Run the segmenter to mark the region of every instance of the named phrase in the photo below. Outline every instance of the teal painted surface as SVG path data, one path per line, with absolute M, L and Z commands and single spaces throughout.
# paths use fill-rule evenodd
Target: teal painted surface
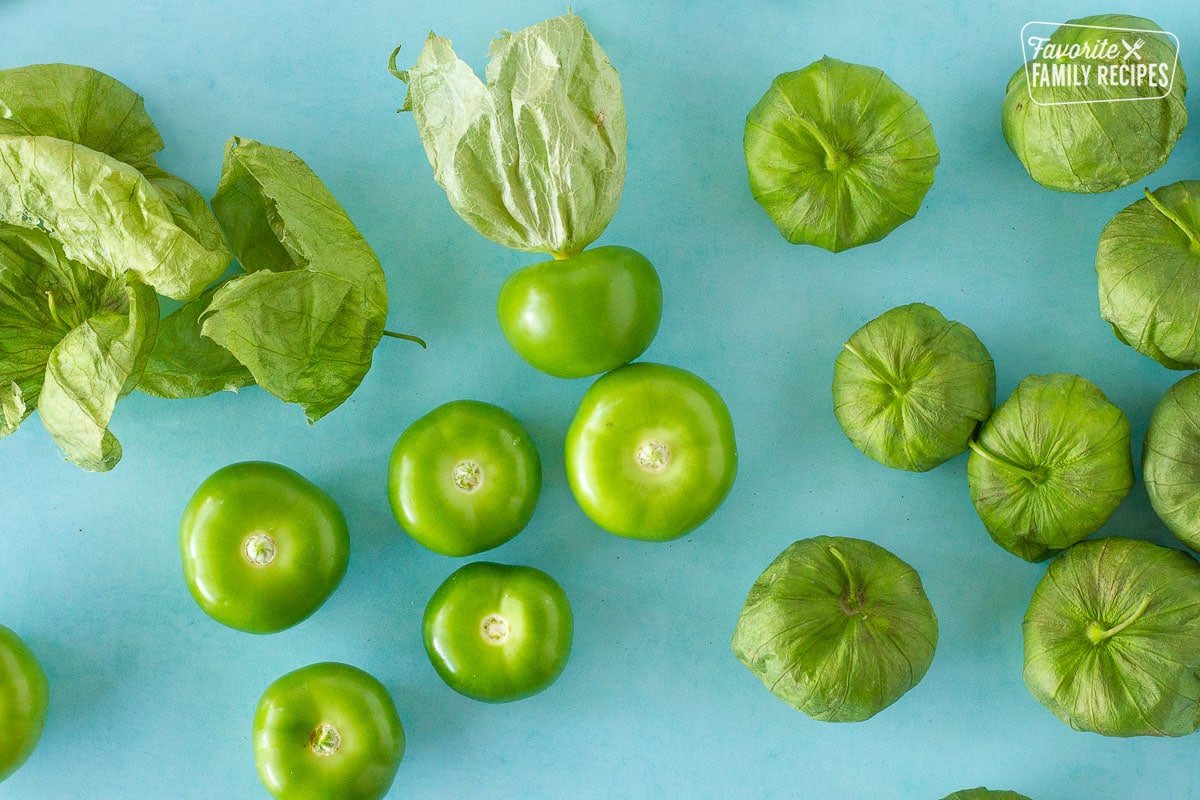
M 1141 184 L 1099 197 L 1058 194 L 1034 185 L 1004 144 L 998 118 L 1006 81 L 1020 63 L 1020 26 L 1112 10 L 1081 2 L 949 3 L 574 3 L 623 75 L 629 121 L 629 172 L 621 208 L 600 243 L 636 247 L 658 266 L 666 293 L 662 329 L 645 358 L 693 369 L 723 393 L 735 420 L 742 462 L 737 484 L 721 511 L 691 536 L 664 546 L 621 540 L 595 528 L 572 501 L 563 472 L 561 439 L 588 381 L 561 382 L 532 371 L 506 347 L 493 308 L 503 278 L 537 257 L 509 252 L 483 239 L 453 214 L 432 176 L 411 119 L 395 113 L 405 91 L 384 69 L 390 49 L 403 42 L 400 64 L 411 63 L 430 28 L 448 36 L 480 71 L 491 35 L 566 11 L 564 3 L 105 2 L 0 1 L 0 67 L 64 60 L 107 70 L 142 94 L 167 143 L 161 163 L 212 194 L 225 140 L 233 133 L 296 150 L 325 181 L 381 256 L 389 279 L 390 327 L 426 336 L 430 350 L 385 340 L 363 385 L 348 403 L 315 425 L 258 389 L 174 403 L 136 395 L 120 404 L 113 426 L 127 454 L 112 474 L 87 475 L 62 461 L 35 418 L 0 446 L 0 621 L 18 631 L 39 655 L 53 684 L 49 724 L 37 753 L 0 790 L 0 798 L 266 798 L 254 772 L 249 727 L 259 693 L 280 674 L 318 660 L 345 660 L 376 674 L 394 694 L 408 733 L 408 750 L 390 798 L 814 797 L 934 800 L 965 786 L 1013 788 L 1038 800 L 1113 800 L 1200 796 L 1195 740 L 1115 740 L 1071 731 L 1034 702 L 1022 684 L 1020 618 L 1044 566 L 1025 564 L 992 544 L 969 503 L 963 456 L 923 476 L 890 471 L 859 454 L 842 435 L 832 414 L 829 384 L 839 346 L 862 323 L 894 305 L 923 300 L 973 328 L 995 357 L 1001 399 L 1027 374 L 1074 370 L 1098 384 L 1132 419 L 1136 452 L 1155 401 L 1178 377 L 1116 342 L 1098 314 L 1093 258 L 1103 223 L 1141 194 Z M 455 695 L 439 681 L 421 649 L 420 616 L 427 597 L 461 562 L 424 551 L 398 530 L 384 496 L 388 451 L 404 426 L 437 405 L 462 396 L 502 404 L 527 424 L 544 459 L 545 490 L 530 528 L 485 558 L 540 567 L 564 585 L 577 612 L 573 660 L 549 692 L 509 706 L 485 706 Z M 818 724 L 778 702 L 729 653 L 729 638 L 748 587 L 773 557 L 794 539 L 820 534 L 868 537 L 916 566 L 942 623 L 940 644 L 928 677 L 894 706 L 862 725 Z M 743 118 L 776 75 L 826 55 L 880 67 L 924 105 L 943 157 L 921 213 L 882 242 L 837 255 L 786 244 L 749 195 L 741 147 Z M 342 586 L 309 622 L 263 638 L 227 630 L 200 613 L 184 587 L 176 541 L 178 518 L 193 489 L 216 468 L 245 458 L 282 461 L 323 486 L 343 505 L 353 533 L 350 568 Z M 1200 76 L 1200 21 L 1187 0 L 1125 4 L 1181 36 L 1184 69 Z M 1139 484 L 1103 531 L 1171 542 Z M 1149 187 L 1198 176 L 1196 121 Z

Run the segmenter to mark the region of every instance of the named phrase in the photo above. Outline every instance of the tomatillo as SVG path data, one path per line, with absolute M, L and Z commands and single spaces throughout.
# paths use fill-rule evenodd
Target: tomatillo
M 24 763 L 35 749 L 43 732 L 49 701 L 48 681 L 40 664 L 30 649 L 12 630 L 0 625 L 0 782 L 8 777 Z
M 280 800 L 379 800 L 386 795 L 393 782 L 405 749 L 405 734 L 394 703 L 386 688 L 369 673 L 344 663 L 317 663 L 286 674 L 271 684 L 261 697 L 253 720 L 253 741 L 255 761 L 259 777 L 269 792 Z
M 301 622 L 315 612 L 335 590 L 346 571 L 350 545 L 347 524 L 339 507 L 322 489 L 288 467 L 268 462 L 241 462 L 220 469 L 203 482 L 186 506 L 180 527 L 180 543 L 185 579 L 193 598 L 208 615 L 231 628 L 258 634 L 278 632 Z
M 533 367 L 558 378 L 576 378 L 599 374 L 624 364 L 640 356 L 651 344 L 660 325 L 662 306 L 662 286 L 656 270 L 644 256 L 629 248 L 603 245 L 569 257 L 532 265 L 513 273 L 502 286 L 498 301 L 498 317 L 502 333 L 516 352 Z
M 423 636 L 427 654 L 440 677 L 454 690 L 476 700 L 497 703 L 515 701 L 543 691 L 557 679 L 568 661 L 573 635 L 573 614 L 566 594 L 556 581 L 541 570 L 524 566 L 510 566 L 487 562 L 473 562 L 458 569 L 436 590 L 427 605 L 423 619 Z
M 446 403 L 417 420 L 400 436 L 391 454 L 388 478 L 388 499 L 397 522 L 416 542 L 444 556 L 467 556 L 495 548 L 517 535 L 531 519 L 541 489 L 541 461 L 527 431 L 513 415 L 497 406 L 479 401 L 463 400 Z
M 697 527 L 716 511 L 732 487 L 737 469 L 737 454 L 731 415 L 719 394 L 701 378 L 686 370 L 653 363 L 635 363 L 616 369 L 597 380 L 583 398 L 566 435 L 565 462 L 569 486 L 582 509 L 597 525 L 618 536 L 653 541 L 676 539 Z

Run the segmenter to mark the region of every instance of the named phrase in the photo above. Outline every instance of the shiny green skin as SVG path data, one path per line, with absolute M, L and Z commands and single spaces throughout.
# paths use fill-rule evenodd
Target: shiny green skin
M 1031 800 L 1027 797 L 1009 790 L 992 790 L 980 787 L 974 789 L 960 790 L 947 796 L 942 800 Z
M 337 504 L 322 489 L 288 467 L 268 462 L 243 462 L 227 466 L 212 474 L 197 490 L 186 507 L 180 527 L 180 543 L 185 579 L 193 598 L 209 616 L 227 626 L 250 633 L 263 634 L 284 630 L 306 619 L 322 605 L 340 583 L 347 566 L 350 545 L 347 524 Z M 275 539 L 276 555 L 267 565 L 255 565 L 246 556 L 247 539 L 262 532 Z
M 649 363 L 636 363 L 619 368 L 597 380 L 586 393 L 566 434 L 565 462 L 569 484 L 582 510 L 599 526 L 619 536 L 650 541 L 665 541 L 677 538 L 696 528 L 716 511 L 732 487 L 737 469 L 737 452 L 731 415 L 719 394 L 698 376 L 679 368 Z M 666 445 L 666 464 L 658 470 L 642 466 L 636 458 L 640 449 L 649 442 Z
M 539 693 L 551 685 L 562 672 L 569 658 L 573 634 L 573 614 L 566 594 L 556 581 L 545 573 L 532 567 L 504 565 L 490 562 L 473 562 L 458 569 L 436 590 L 427 605 L 423 619 L 423 635 L 426 651 L 439 676 L 455 691 L 475 700 L 496 703 L 515 701 Z M 502 618 L 508 629 L 502 640 L 489 641 L 483 624 L 496 615 Z
M 644 256 L 629 248 L 614 246 L 597 247 L 570 257 L 536 264 L 515 272 L 503 283 L 498 300 L 498 316 L 501 330 L 513 349 L 529 364 L 550 375 L 562 378 L 576 378 L 594 375 L 616 368 L 640 356 L 654 339 L 661 320 L 662 288 L 656 270 Z
M 405 734 L 395 706 L 386 688 L 378 680 L 361 669 L 342 663 L 317 663 L 286 674 L 270 685 L 261 697 L 253 720 L 253 744 L 257 771 L 264 786 L 278 800 L 381 800 L 391 787 L 405 749 Z M 314 739 L 319 746 L 320 738 L 313 734 L 326 725 L 334 727 L 341 744 L 329 754 L 314 753 Z
M 516 536 L 531 519 L 541 488 L 541 462 L 528 432 L 512 414 L 497 406 L 469 399 L 444 404 L 413 423 L 399 438 L 391 454 L 388 477 L 388 499 L 397 522 L 415 541 L 444 556 L 468 556 L 494 548 Z M 455 479 L 455 467 L 466 462 L 479 467 L 479 483 L 461 489 Z
M 35 749 L 43 732 L 49 700 L 48 683 L 45 673 L 33 653 L 13 631 L 0 624 L 0 782 L 8 777 L 24 763 Z

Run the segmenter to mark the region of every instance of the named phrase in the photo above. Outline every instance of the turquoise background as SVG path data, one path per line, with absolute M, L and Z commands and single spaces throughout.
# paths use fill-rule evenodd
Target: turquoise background
M 991 543 L 968 500 L 964 456 L 921 476 L 888 470 L 858 453 L 840 432 L 830 406 L 831 363 L 856 327 L 896 304 L 924 300 L 973 328 L 995 357 L 1001 399 L 1027 374 L 1073 370 L 1098 384 L 1132 419 L 1136 457 L 1153 404 L 1178 377 L 1117 342 L 1099 316 L 1093 262 L 1099 230 L 1114 213 L 1140 196 L 1142 183 L 1099 197 L 1058 194 L 1035 185 L 1005 146 L 998 119 L 1006 81 L 1021 62 L 1020 26 L 1114 10 L 1087 2 L 903 2 L 574 2 L 622 75 L 630 127 L 628 177 L 620 210 L 600 242 L 636 247 L 659 267 L 666 295 L 662 329 L 645 358 L 693 369 L 723 393 L 736 423 L 742 467 L 731 496 L 709 523 L 681 541 L 659 545 L 620 540 L 594 527 L 574 504 L 563 473 L 561 439 L 588 381 L 561 382 L 533 371 L 505 346 L 493 308 L 502 279 L 535 258 L 494 246 L 456 217 L 433 178 L 411 118 L 395 114 L 405 90 L 384 68 L 392 47 L 402 42 L 401 65 L 412 64 L 429 29 L 452 37 L 461 55 L 481 72 L 490 37 L 566 11 L 565 2 L 123 2 L 0 0 L 0 67 L 63 60 L 109 71 L 142 94 L 167 143 L 161 163 L 212 194 L 225 140 L 234 133 L 295 150 L 318 172 L 380 255 L 389 278 L 390 327 L 428 337 L 429 350 L 385 340 L 359 392 L 317 425 L 257 388 L 188 402 L 134 395 L 120 403 L 113 424 L 126 455 L 111 474 L 85 474 L 64 461 L 34 418 L 0 446 L 0 618 L 36 651 L 51 678 L 52 703 L 44 739 L 26 766 L 0 786 L 3 799 L 266 798 L 254 771 L 249 723 L 260 692 L 280 674 L 317 660 L 345 660 L 375 673 L 394 693 L 409 743 L 391 798 L 852 798 L 934 800 L 963 787 L 1013 788 L 1039 800 L 1119 800 L 1200 796 L 1197 740 L 1119 740 L 1073 732 L 1035 702 L 1022 685 L 1020 619 L 1044 567 L 1019 561 Z M 577 612 L 574 652 L 563 677 L 543 695 L 492 707 L 459 697 L 439 681 L 421 648 L 419 616 L 434 588 L 462 562 L 426 552 L 398 530 L 383 493 L 389 448 L 406 425 L 438 404 L 464 396 L 502 404 L 528 425 L 544 459 L 545 489 L 531 526 L 487 558 L 542 567 L 563 584 Z M 941 621 L 941 643 L 926 679 L 894 706 L 861 725 L 819 724 L 779 702 L 729 653 L 729 639 L 746 592 L 760 571 L 792 540 L 820 534 L 868 537 L 917 567 Z M 837 255 L 787 244 L 749 194 L 741 143 L 744 116 L 776 75 L 826 55 L 880 67 L 924 105 L 943 159 L 921 213 L 881 242 Z M 346 580 L 323 609 L 297 628 L 265 638 L 234 632 L 203 616 L 184 588 L 176 537 L 179 514 L 194 488 L 216 468 L 245 458 L 282 461 L 328 489 L 348 514 L 354 544 Z M 1200 19 L 1191 0 L 1123 4 L 1180 35 L 1183 67 L 1200 75 Z M 1138 485 L 1102 532 L 1172 541 Z M 1195 177 L 1200 122 L 1194 122 L 1150 187 Z

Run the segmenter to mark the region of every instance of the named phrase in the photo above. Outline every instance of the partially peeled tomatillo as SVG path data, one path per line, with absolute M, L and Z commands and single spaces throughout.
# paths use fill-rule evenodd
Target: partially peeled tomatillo
M 203 611 L 220 623 L 242 631 L 259 634 L 278 632 L 298 624 L 317 610 L 338 586 L 347 568 L 350 544 L 347 523 L 337 504 L 322 489 L 288 467 L 268 462 L 241 462 L 220 469 L 204 481 L 188 503 L 180 525 L 180 546 L 185 578 L 191 594 Z
M 566 594 L 555 580 L 540 570 L 525 566 L 511 566 L 488 562 L 473 562 L 457 570 L 437 589 L 427 605 L 423 619 L 423 635 L 426 651 L 439 676 L 454 690 L 474 700 L 497 703 L 515 701 L 543 691 L 557 679 L 568 661 L 573 637 L 573 614 Z
M 586 393 L 566 434 L 565 461 L 569 484 L 580 507 L 598 526 L 621 537 L 663 542 L 680 537 L 700 525 L 716 511 L 732 487 L 737 469 L 737 453 L 732 420 L 723 399 L 710 385 L 694 374 L 680 368 L 650 363 L 636 363 L 621 367 L 599 378 Z
M 288 673 L 271 684 L 261 697 L 253 720 L 253 742 L 256 767 L 262 783 L 277 800 L 381 800 L 391 787 L 405 750 L 405 735 L 396 707 L 386 688 L 369 673 L 344 663 L 317 663 Z
M 510 276 L 502 286 L 498 301 L 498 317 L 502 333 L 516 352 L 533 367 L 558 378 L 577 378 L 603 373 L 637 358 L 648 348 L 658 331 L 662 308 L 662 286 L 656 270 L 645 257 L 632 249 L 616 246 L 603 246 L 521 269 Z
M 470 400 L 460 400 L 444 404 L 413 423 L 402 433 L 393 449 L 389 464 L 388 497 L 396 520 L 414 540 L 433 551 L 446 556 L 469 556 L 504 544 L 522 530 L 532 517 L 541 488 L 541 461 L 527 431 L 513 415 L 496 405 Z

